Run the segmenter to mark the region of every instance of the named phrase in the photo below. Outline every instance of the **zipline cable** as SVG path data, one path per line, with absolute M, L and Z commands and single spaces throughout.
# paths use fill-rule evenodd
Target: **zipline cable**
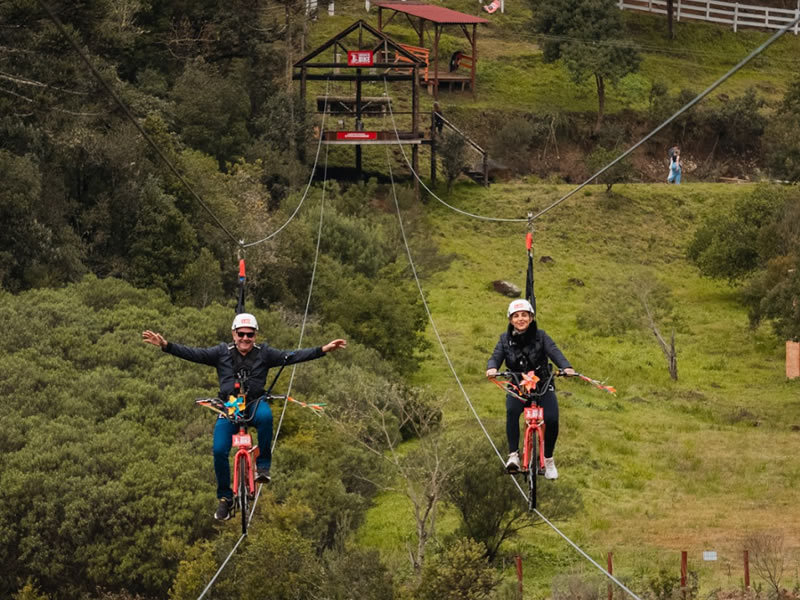
M 678 117 L 696 104 L 762 52 L 783 35 L 800 23 L 800 15 L 794 20 L 786 25 L 755 49 L 705 90 L 681 108 L 648 134 L 581 184 L 544 209 L 532 216 L 532 220 L 538 218 L 565 201 L 630 154 L 664 128 Z M 470 213 L 452 206 L 437 196 L 422 180 L 413 168 L 407 157 L 402 145 L 392 109 L 389 103 L 389 111 L 394 128 L 396 137 L 401 153 L 413 175 L 434 198 L 452 210 L 469 217 L 490 221 L 513 222 L 527 222 L 529 219 L 520 219 L 489 217 Z M 384 78 L 385 95 L 388 95 L 388 84 L 386 78 Z
M 532 219 L 538 218 L 568 199 L 592 181 L 629 155 L 637 148 L 651 138 L 679 116 L 700 101 L 739 70 L 751 60 L 757 56 L 784 34 L 800 22 L 800 15 L 794 21 L 788 24 L 774 34 L 744 58 L 716 81 L 643 138 L 580 185 L 546 208 L 534 215 Z
M 327 109 L 328 93 L 330 83 L 330 79 L 326 79 L 326 85 L 325 108 L 322 118 L 319 135 L 319 140 L 314 161 L 308 183 L 299 203 L 287 221 L 275 231 L 262 239 L 242 245 L 243 248 L 251 247 L 264 242 L 275 236 L 279 233 L 294 219 L 307 196 L 311 187 L 316 170 L 322 144 Z
M 434 321 L 425 297 L 415 266 L 405 232 L 399 204 L 396 193 L 391 164 L 391 159 L 387 145 L 386 153 L 393 198 L 395 204 L 401 236 L 404 243 L 410 267 L 420 294 L 421 299 L 434 333 L 447 363 L 466 402 L 501 463 L 505 463 L 503 457 L 484 425 L 462 383 L 459 378 Z M 542 514 L 538 509 L 534 509 L 535 513 L 560 536 L 571 545 L 574 549 L 635 600 L 641 600 L 637 595 L 601 566 Z M 511 479 L 527 502 L 528 497 L 516 478 L 512 477 Z
M 38 4 L 42 7 L 60 32 L 82 59 L 93 75 L 105 89 L 143 137 L 199 204 L 209 215 L 212 219 L 231 239 L 236 244 L 241 243 L 220 220 L 168 158 L 142 126 L 123 101 L 97 70 L 88 57 L 69 33 L 57 16 L 43 0 L 37 0 Z
M 309 312 L 317 267 L 320 254 L 320 249 L 323 227 L 323 221 L 325 198 L 325 192 L 327 176 L 328 156 L 329 146 L 326 145 L 326 150 L 323 183 L 320 205 L 320 213 L 318 231 L 318 236 L 314 260 L 305 309 L 302 322 L 300 335 L 297 348 L 301 349 L 306 324 Z M 289 403 L 288 399 L 284 404 L 273 440 L 272 450 L 274 451 L 287 407 Z M 290 394 L 296 371 L 298 365 L 294 365 L 291 374 L 287 392 L 287 396 Z
M 435 194 L 424 182 L 413 168 L 406 154 L 401 142 L 394 115 L 390 102 L 387 103 L 390 116 L 400 151 L 412 174 L 428 193 L 438 201 L 454 211 L 470 217 L 489 221 L 506 222 L 527 222 L 527 219 L 489 217 L 470 213 L 453 206 L 449 204 Z M 387 80 L 384 76 L 384 94 L 389 98 L 388 84 Z
M 325 162 L 320 211 L 320 222 L 318 231 L 317 250 L 312 271 L 311 281 L 298 344 L 298 350 L 301 346 L 307 320 L 317 265 L 322 232 L 323 212 L 327 175 L 328 149 L 326 148 Z M 243 533 L 215 574 L 196 600 L 201 600 L 212 586 L 231 558 L 246 535 Z M 271 450 L 274 451 L 288 402 L 288 399 L 284 405 L 275 435 L 272 442 Z M 248 529 L 257 505 L 263 484 L 259 484 L 248 518 Z M 325 112 L 327 112 L 328 88 L 326 84 L 325 109 L 320 130 L 320 144 L 317 151 L 317 158 L 319 155 L 319 149 L 324 131 Z M 294 365 L 287 391 L 287 398 L 290 393 L 297 365 Z M 304 200 L 310 186 L 310 182 L 303 197 Z M 314 167 L 316 169 L 316 159 Z M 255 244 L 247 244 L 250 246 Z

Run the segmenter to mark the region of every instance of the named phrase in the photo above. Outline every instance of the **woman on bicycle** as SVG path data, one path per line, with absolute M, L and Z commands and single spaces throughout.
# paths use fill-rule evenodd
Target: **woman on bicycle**
M 494 378 L 504 361 L 509 371 L 526 373 L 533 370 L 542 385 L 549 384 L 542 396 L 537 396 L 537 402 L 543 409 L 545 428 L 544 442 L 545 474 L 546 479 L 556 479 L 558 475 L 553 456 L 558 433 L 559 416 L 555 388 L 552 381 L 549 361 L 551 361 L 567 375 L 576 375 L 570 364 L 553 340 L 542 330 L 537 327 L 533 308 L 528 300 L 515 300 L 510 303 L 507 313 L 509 324 L 506 332 L 502 334 L 488 362 L 486 374 L 487 378 Z M 519 420 L 525 406 L 531 404 L 523 402 L 509 394 L 506 398 L 506 430 L 509 447 L 509 454 L 505 469 L 511 474 L 521 469 L 518 450 L 520 433 Z
M 336 339 L 323 346 L 292 351 L 280 350 L 256 342 L 258 324 L 254 315 L 240 312 L 234 319 L 232 325 L 233 343 L 223 343 L 207 348 L 197 348 L 169 342 L 159 333 L 148 330 L 142 333 L 143 341 L 158 346 L 165 352 L 189 361 L 216 367 L 220 389 L 220 397 L 226 399 L 233 394 L 237 374 L 244 373 L 246 377 L 245 388 L 248 398 L 248 411 L 255 405 L 254 401 L 264 395 L 268 368 L 298 363 L 323 357 L 327 353 L 347 346 L 345 339 Z M 214 517 L 219 520 L 228 520 L 233 507 L 233 493 L 230 482 L 229 454 L 232 446 L 232 435 L 237 429 L 221 415 L 215 426 L 213 440 L 213 453 L 219 503 Z M 251 416 L 258 433 L 259 456 L 256 461 L 256 481 L 260 483 L 270 482 L 271 448 L 273 424 L 272 412 L 268 402 L 257 402 L 256 414 Z

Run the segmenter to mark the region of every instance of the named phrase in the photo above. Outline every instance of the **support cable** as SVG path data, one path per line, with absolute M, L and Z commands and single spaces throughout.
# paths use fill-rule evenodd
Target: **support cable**
M 294 219 L 307 196 L 311 187 L 317 166 L 324 133 L 324 128 L 327 111 L 328 93 L 330 83 L 330 79 L 326 79 L 326 87 L 325 104 L 320 129 L 318 146 L 316 152 L 314 161 L 308 183 L 299 203 L 287 221 L 274 232 L 259 240 L 245 244 L 241 247 L 246 248 L 260 244 L 270 239 L 279 233 Z M 327 158 L 326 160 L 326 170 L 327 168 Z
M 323 214 L 327 173 L 328 150 L 326 149 L 323 184 L 320 211 L 320 222 L 318 231 L 317 250 L 313 266 L 310 286 L 298 344 L 298 350 L 301 346 L 307 320 L 319 254 L 320 244 L 322 232 Z M 212 586 L 231 558 L 246 535 L 242 534 L 228 555 L 197 599 L 201 600 Z M 263 485 L 259 484 L 248 518 L 248 529 L 256 509 Z M 284 405 L 275 435 L 272 442 L 271 450 L 274 451 L 288 402 L 287 400 Z M 297 365 L 294 364 L 287 392 L 289 397 Z M 323 128 L 320 127 L 320 141 L 322 138 Z M 327 86 L 326 88 L 325 108 L 327 106 Z M 244 248 L 254 244 L 243 245 Z M 324 112 L 323 114 L 323 125 L 324 123 Z M 319 146 L 317 156 L 319 155 Z M 305 192 L 308 193 L 308 187 Z
M 469 217 L 490 221 L 503 222 L 527 222 L 527 219 L 492 217 L 477 215 L 460 209 L 449 204 L 435 194 L 425 183 L 414 169 L 409 160 L 402 145 L 391 105 L 391 103 L 387 103 L 389 113 L 401 153 L 412 174 L 428 193 L 441 203 L 452 210 Z M 388 85 L 387 80 L 384 76 L 384 84 L 385 94 L 388 98 Z
M 77 53 L 87 66 L 93 75 L 109 94 L 147 142 L 151 146 L 161 159 L 218 226 L 228 235 L 235 244 L 241 243 L 220 220 L 203 200 L 141 125 L 128 107 L 94 66 L 87 55 L 70 34 L 54 12 L 43 0 L 37 0 L 38 3 L 47 14 L 56 27 Z
M 643 138 L 580 185 L 546 208 L 536 214 L 531 218 L 535 219 L 543 215 L 563 202 L 629 155 L 637 148 L 651 138 L 679 116 L 700 101 L 739 70 L 751 60 L 757 56 L 800 21 L 800 15 L 796 19 L 782 28 L 750 53 L 721 77 Z
M 328 146 L 326 146 L 325 165 L 324 169 L 323 184 L 320 206 L 320 213 L 318 231 L 318 236 L 314 261 L 305 310 L 302 322 L 300 335 L 297 348 L 301 349 L 306 324 L 308 317 L 317 267 L 320 253 L 320 247 L 323 228 L 323 221 L 328 160 Z M 287 407 L 289 403 L 288 399 L 284 404 L 273 440 L 272 450 L 274 451 Z M 292 368 L 290 380 L 288 385 L 287 396 L 290 394 L 296 371 L 298 365 L 296 363 Z
M 625 158 L 682 114 L 699 102 L 743 67 L 754 58 L 760 54 L 787 32 L 800 23 L 800 15 L 793 22 L 788 23 L 750 53 L 716 81 L 644 137 L 581 184 L 544 209 L 534 215 L 532 219 L 538 218 L 565 201 L 612 167 Z M 389 104 L 389 110 L 400 150 L 413 175 L 434 198 L 452 210 L 469 217 L 491 221 L 518 222 L 528 222 L 528 219 L 516 219 L 489 217 L 473 214 L 450 205 L 431 191 L 414 170 L 408 159 L 402 146 L 391 106 Z M 387 81 L 384 77 L 385 93 L 388 97 L 388 86 Z
M 501 463 L 505 464 L 503 457 L 484 425 L 459 378 L 436 326 L 425 298 L 413 260 L 404 228 L 391 167 L 391 161 L 387 146 L 387 161 L 395 206 L 400 230 L 412 272 L 430 323 L 446 361 L 466 402 Z M 571 545 L 574 549 L 635 600 L 641 600 L 637 595 L 601 566 L 542 514 L 538 509 L 534 509 L 535 513 L 560 536 Z M 527 502 L 528 497 L 516 478 L 512 477 L 513 482 Z

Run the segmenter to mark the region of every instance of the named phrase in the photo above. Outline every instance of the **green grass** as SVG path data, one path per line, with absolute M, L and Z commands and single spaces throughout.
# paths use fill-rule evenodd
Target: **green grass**
M 593 80 L 575 84 L 561 63 L 543 64 L 536 36 L 530 32 L 530 9 L 527 3 L 509 5 L 506 15 L 492 14 L 489 26 L 479 27 L 478 50 L 477 95 L 442 92 L 441 101 L 444 109 L 456 106 L 478 111 L 489 110 L 510 110 L 544 114 L 555 112 L 594 112 L 598 108 Z M 754 30 L 741 30 L 736 33 L 721 25 L 692 22 L 675 22 L 675 40 L 667 40 L 665 17 L 625 11 L 623 15 L 629 35 L 627 41 L 638 49 L 644 58 L 640 72 L 627 78 L 618 86 L 608 88 L 606 112 L 612 114 L 627 109 L 641 110 L 647 107 L 647 93 L 654 82 L 665 83 L 673 95 L 685 88 L 699 93 L 767 39 L 771 33 Z M 800 71 L 800 38 L 788 33 L 719 88 L 705 102 L 715 102 L 720 94 L 736 97 L 753 85 L 761 96 L 772 102 L 779 100 L 786 88 L 790 74 Z M 358 19 L 363 19 L 377 27 L 377 8 L 365 13 L 362 3 L 339 2 L 336 17 L 328 17 L 324 10 L 309 33 L 307 48 L 313 49 Z M 445 28 L 440 44 L 440 59 L 444 69 L 452 51 L 466 48 L 466 41 L 457 28 Z M 417 36 L 402 19 L 397 18 L 385 29 L 389 35 L 404 43 L 419 44 Z M 475 2 L 447 2 L 447 7 L 478 15 Z M 345 93 L 350 89 L 348 84 L 338 82 L 333 93 Z M 430 110 L 433 99 L 422 93 L 423 110 Z M 313 84 L 308 88 L 322 94 L 324 84 Z M 432 49 L 432 40 L 426 38 L 426 46 Z
M 562 482 L 578 486 L 585 503 L 585 512 L 558 526 L 604 566 L 606 552 L 615 552 L 615 571 L 640 594 L 648 584 L 639 574 L 666 568 L 677 575 L 681 550 L 689 551 L 690 569 L 699 573 L 701 591 L 740 585 L 742 538 L 755 529 L 780 529 L 793 553 L 799 552 L 800 513 L 796 508 L 800 471 L 795 459 L 800 449 L 799 382 L 784 379 L 784 347 L 766 325 L 752 332 L 734 291 L 724 283 L 703 279 L 685 259 L 685 249 L 695 228 L 712 208 L 732 202 L 751 188 L 713 184 L 663 185 L 615 185 L 613 198 L 592 185 L 536 222 L 535 254 L 554 257 L 554 264 L 535 264 L 539 321 L 580 371 L 618 387 L 616 399 L 575 380 L 560 384 L 561 432 L 557 453 Z M 502 224 L 468 219 L 429 199 L 424 212 L 442 252 L 456 257 L 446 270 L 423 282 L 429 307 L 461 383 L 487 427 L 503 426 L 503 396 L 483 378 L 486 361 L 502 329 L 508 300 L 491 291 L 491 280 L 506 279 L 525 285 L 524 224 Z M 515 5 L 479 33 L 478 96 L 443 93 L 442 105 L 474 112 L 508 110 L 536 113 L 596 111 L 596 98 L 592 84 L 575 85 L 560 64 L 544 65 L 535 39 L 528 34 L 529 9 Z M 609 92 L 607 112 L 646 108 L 648 86 L 659 80 L 668 84 L 670 91 L 703 90 L 770 35 L 759 31 L 733 32 L 721 26 L 676 22 L 676 40 L 666 40 L 664 18 L 625 12 L 624 19 L 644 59 L 640 73 Z M 629 275 L 646 270 L 670 289 L 680 324 L 676 332 L 679 381 L 669 379 L 664 357 L 649 331 L 635 329 L 606 338 L 578 326 L 577 316 L 621 288 Z M 467 212 L 520 219 L 552 203 L 572 188 L 529 179 L 483 188 L 460 182 L 446 200 Z M 553 578 L 575 572 L 591 572 L 593 568 L 546 526 L 538 526 L 503 549 L 524 555 L 527 598 L 547 598 Z M 752 85 L 772 103 L 780 98 L 792 73 L 797 73 L 800 39 L 788 34 L 704 101 L 717 103 L 720 94 L 736 96 Z M 413 528 L 407 502 L 397 493 L 380 496 L 360 533 L 359 543 L 380 549 L 391 565 L 407 569 L 405 545 Z M 448 401 L 447 429 L 470 436 L 481 435 L 429 327 L 431 347 L 415 380 Z M 337 3 L 337 17 L 322 16 L 309 33 L 310 49 L 361 17 L 376 25 L 375 10 L 367 17 L 361 4 Z M 364 151 L 365 168 L 385 173 L 385 151 Z M 447 34 L 442 41 L 443 54 L 459 46 L 461 38 Z M 439 533 L 454 528 L 454 516 L 443 510 Z M 390 33 L 416 44 L 408 28 L 391 26 Z M 475 13 L 475 3 L 458 0 L 447 7 Z M 717 550 L 718 562 L 701 561 L 702 550 Z M 344 164 L 352 164 L 352 148 L 335 155 Z M 383 85 L 372 85 L 364 94 L 383 94 Z M 422 94 L 423 109 L 429 109 L 433 99 Z M 585 282 L 582 288 L 569 283 L 574 278 Z
M 671 568 L 677 573 L 680 550 L 690 551 L 690 569 L 701 570 L 701 590 L 725 585 L 728 575 L 722 563 L 738 564 L 742 538 L 753 529 L 782 529 L 795 552 L 800 514 L 795 508 L 800 472 L 793 459 L 800 451 L 800 434 L 791 427 L 800 424 L 799 382 L 784 379 L 783 345 L 766 326 L 750 332 L 745 313 L 727 284 L 703 279 L 685 259 L 685 248 L 695 227 L 710 207 L 729 203 L 752 188 L 713 184 L 620 186 L 613 204 L 596 186 L 590 196 L 572 198 L 536 222 L 535 256 L 551 255 L 554 264 L 535 264 L 540 325 L 556 340 L 577 369 L 595 378 L 605 378 L 619 390 L 616 399 L 578 381 L 560 383 L 561 433 L 557 453 L 562 481 L 579 487 L 586 511 L 559 527 L 601 563 L 607 551 L 615 551 L 617 572 L 631 578 L 638 567 L 656 573 L 660 561 L 675 557 Z M 502 328 L 508 300 L 489 289 L 492 279 L 507 279 L 524 286 L 524 224 L 497 224 L 466 218 L 431 200 L 426 215 L 443 252 L 457 256 L 448 268 L 423 283 L 432 315 L 458 376 L 485 423 L 499 426 L 504 420 L 502 396 L 483 377 L 486 361 Z M 649 332 L 638 328 L 610 338 L 579 328 L 575 315 L 615 289 L 627 274 L 648 268 L 671 290 L 682 324 L 677 332 L 679 381 L 670 380 L 662 354 Z M 516 218 L 543 207 L 568 190 L 567 186 L 528 185 L 519 182 L 485 188 L 461 183 L 447 201 L 468 212 Z M 449 401 L 446 413 L 449 430 L 472 436 L 483 435 L 466 406 L 433 335 L 429 331 L 432 347 L 415 379 Z M 531 566 L 526 598 L 546 597 L 552 578 L 578 567 L 582 559 L 546 527 L 538 527 L 508 547 L 526 549 L 529 560 L 537 547 L 561 557 L 553 564 Z M 395 496 L 384 496 L 371 511 L 361 540 L 392 555 L 399 551 L 398 523 L 404 523 L 403 502 Z M 720 562 L 708 565 L 699 561 L 702 550 L 718 550 Z M 567 281 L 574 276 L 584 281 L 585 287 L 572 287 Z

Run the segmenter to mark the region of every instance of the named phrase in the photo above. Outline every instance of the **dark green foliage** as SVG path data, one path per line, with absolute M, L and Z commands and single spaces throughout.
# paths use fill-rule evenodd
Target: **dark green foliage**
M 451 458 L 462 466 L 456 470 L 447 485 L 446 493 L 447 501 L 456 508 L 462 519 L 457 531 L 459 535 L 476 540 L 485 548 L 485 554 L 491 562 L 497 557 L 503 542 L 516 536 L 519 531 L 534 525 L 525 499 L 511 482 L 500 460 L 496 455 L 486 451 L 486 441 L 482 436 L 462 443 L 451 452 Z M 583 507 L 578 490 L 563 481 L 557 485 L 541 486 L 540 510 L 552 520 L 568 518 Z
M 460 538 L 427 561 L 423 574 L 422 581 L 415 597 L 426 600 L 482 600 L 490 598 L 492 590 L 498 585 L 500 578 L 489 564 L 485 556 L 486 551 L 483 545 L 469 538 Z
M 688 249 L 688 256 L 700 269 L 705 276 L 727 279 L 732 282 L 741 280 L 761 264 L 764 252 L 759 249 L 759 242 L 766 242 L 759 233 L 775 222 L 778 209 L 784 201 L 783 195 L 776 187 L 760 186 L 752 194 L 741 200 L 729 209 L 722 207 L 709 216 L 697 230 Z
M 622 42 L 626 36 L 620 12 L 612 0 L 546 0 L 532 3 L 533 13 L 532 31 L 547 36 L 542 45 L 544 62 L 553 62 L 561 58 L 575 82 L 580 83 L 590 76 L 594 77 L 598 98 L 598 115 L 596 127 L 600 126 L 604 113 L 606 81 L 614 85 L 626 75 L 637 71 L 641 62 L 641 57 L 635 49 L 616 42 Z
M 437 151 L 441 157 L 447 182 L 447 189 L 450 191 L 455 180 L 464 170 L 468 166 L 467 143 L 463 136 L 455 132 L 449 130 L 441 136 L 441 138 L 437 145 Z
M 325 596 L 330 600 L 349 600 L 355 598 L 360 598 L 374 600 L 392 600 L 394 596 L 392 576 L 386 566 L 381 563 L 379 554 L 375 551 L 362 549 L 356 546 L 348 546 L 332 551 L 326 552 L 323 556 L 325 571 Z
M 606 193 L 610 193 L 614 184 L 619 183 L 625 183 L 631 181 L 634 176 L 634 169 L 627 156 L 600 175 L 594 182 L 606 185 Z M 622 152 L 618 150 L 610 150 L 598 145 L 587 157 L 587 166 L 593 175 L 617 158 Z
M 726 279 L 741 286 L 741 298 L 749 310 L 751 324 L 756 325 L 765 319 L 771 320 L 778 336 L 785 339 L 797 339 L 800 335 L 800 311 L 797 300 L 800 295 L 800 256 L 797 249 L 800 243 L 800 198 L 796 189 L 765 185 L 759 187 L 750 195 L 738 202 L 729 210 L 721 209 L 711 214 L 696 232 L 689 248 L 689 257 L 706 276 Z
M 765 142 L 768 164 L 775 177 L 794 182 L 800 181 L 800 146 L 797 142 L 800 137 L 800 76 L 791 83 L 775 116 L 768 125 L 765 137 Z
M 0 293 L 0 317 L 14 341 L 0 356 L 0 393 L 14 400 L 14 410 L 0 416 L 0 553 L 5 568 L 0 576 L 0 596 L 8 597 L 20 590 L 58 600 L 98 594 L 109 598 L 163 598 L 171 587 L 175 598 L 194 597 L 221 560 L 203 541 L 216 535 L 212 515 L 215 499 L 210 449 L 214 416 L 193 405 L 194 398 L 210 394 L 218 387 L 213 369 L 181 362 L 140 341 L 142 328 L 159 329 L 171 340 L 208 347 L 229 336 L 231 309 L 212 304 L 203 310 L 174 308 L 163 292 L 138 290 L 119 280 L 89 278 L 59 290 L 40 290 L 18 294 Z M 293 593 L 317 587 L 322 574 L 315 555 L 360 524 L 374 486 L 359 478 L 360 473 L 379 476 L 374 460 L 307 412 L 292 405 L 291 423 L 282 434 L 287 454 L 275 453 L 276 472 L 286 474 L 282 495 L 288 508 L 285 514 L 274 505 L 261 509 L 274 520 L 259 521 L 236 565 L 235 582 L 220 584 L 224 597 L 249 597 L 267 556 L 271 597 L 294 597 Z M 337 370 L 335 356 L 299 367 L 298 386 L 306 400 L 326 400 L 327 382 Z M 266 336 L 278 346 L 293 347 L 298 335 L 284 326 L 279 315 L 258 313 Z M 386 384 L 380 374 L 392 371 L 373 355 L 372 379 L 378 387 Z M 302 369 L 314 366 L 322 368 L 306 382 Z M 368 351 L 352 343 L 356 357 Z M 309 336 L 320 336 L 312 327 Z
M 730 153 L 737 153 L 748 152 L 758 148 L 759 143 L 767 122 L 766 117 L 758 111 L 764 104 L 764 100 L 758 97 L 753 88 L 749 88 L 743 95 L 735 97 L 720 104 L 706 109 L 705 116 L 705 126 L 714 133 L 721 149 Z
M 177 125 L 183 138 L 188 144 L 217 158 L 221 164 L 232 161 L 242 153 L 248 140 L 247 121 L 250 110 L 250 103 L 241 79 L 244 74 L 241 69 L 232 68 L 227 76 L 222 75 L 217 67 L 208 64 L 200 58 L 186 64 L 184 72 L 176 81 L 171 96 L 176 108 Z

